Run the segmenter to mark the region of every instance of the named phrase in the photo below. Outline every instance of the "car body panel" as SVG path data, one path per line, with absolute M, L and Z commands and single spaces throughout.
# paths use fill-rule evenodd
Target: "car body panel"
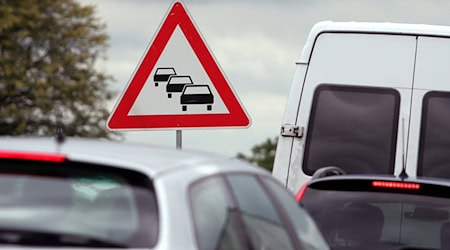
M 228 159 L 229 157 L 192 150 L 192 151 L 186 149 L 175 151 L 176 155 L 174 155 L 173 147 L 147 144 L 131 143 L 124 144 L 119 142 L 91 139 L 72 138 L 60 145 L 56 144 L 53 139 L 45 138 L 19 138 L 5 137 L 0 140 L 0 149 L 4 149 L 33 152 L 55 152 L 63 154 L 72 161 L 90 162 L 121 167 L 126 166 L 131 169 L 147 173 L 148 175 L 152 177 L 163 172 L 188 166 L 194 166 L 200 162 L 222 160 Z M 228 167 L 233 169 L 233 166 Z

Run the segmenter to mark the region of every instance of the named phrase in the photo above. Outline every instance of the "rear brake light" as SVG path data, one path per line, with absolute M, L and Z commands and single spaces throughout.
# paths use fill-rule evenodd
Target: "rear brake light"
M 415 183 L 401 182 L 383 181 L 373 181 L 372 184 L 373 187 L 389 188 L 400 189 L 411 189 L 416 190 L 420 189 L 420 184 Z
M 296 197 L 296 201 L 299 202 L 301 201 L 304 195 L 304 194 L 308 187 L 308 183 L 305 183 L 300 189 L 297 193 L 295 199 Z
M 0 158 L 3 159 L 9 159 L 30 160 L 44 161 L 53 162 L 62 162 L 66 160 L 65 156 L 60 154 L 44 153 L 27 152 L 13 151 L 8 151 L 0 150 Z

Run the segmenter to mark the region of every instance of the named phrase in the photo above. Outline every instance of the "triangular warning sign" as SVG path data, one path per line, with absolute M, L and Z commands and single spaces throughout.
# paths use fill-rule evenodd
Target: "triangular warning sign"
M 112 130 L 137 129 L 162 129 L 248 127 L 250 123 L 250 119 L 205 43 L 182 3 L 175 0 L 131 79 L 113 111 L 107 123 L 108 128 Z M 177 45 L 182 43 L 178 40 L 182 40 L 189 51 L 177 53 Z M 193 70 L 189 68 L 197 65 L 197 69 Z

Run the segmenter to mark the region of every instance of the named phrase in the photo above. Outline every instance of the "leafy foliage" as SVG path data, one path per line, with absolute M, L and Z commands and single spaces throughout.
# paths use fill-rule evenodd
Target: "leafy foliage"
M 251 150 L 252 154 L 251 156 L 247 156 L 241 153 L 238 153 L 236 157 L 250 162 L 266 169 L 272 172 L 275 155 L 277 142 L 278 138 L 276 137 L 273 139 L 269 138 L 264 142 L 260 144 L 253 146 Z
M 66 134 L 76 136 L 112 138 L 116 135 L 107 130 L 105 124 L 109 112 L 106 109 L 106 101 L 111 99 L 114 93 L 106 88 L 109 81 L 113 81 L 112 77 L 98 72 L 94 68 L 97 59 L 104 57 L 109 37 L 104 31 L 106 26 L 95 17 L 95 8 L 91 6 L 82 6 L 74 0 L 0 0 L 0 135 L 52 135 L 56 132 L 57 110 L 61 112 Z

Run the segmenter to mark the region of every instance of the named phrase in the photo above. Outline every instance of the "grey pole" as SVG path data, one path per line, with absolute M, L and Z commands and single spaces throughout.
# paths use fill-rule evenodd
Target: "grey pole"
M 177 149 L 181 149 L 182 147 L 182 130 L 176 130 L 176 147 Z

